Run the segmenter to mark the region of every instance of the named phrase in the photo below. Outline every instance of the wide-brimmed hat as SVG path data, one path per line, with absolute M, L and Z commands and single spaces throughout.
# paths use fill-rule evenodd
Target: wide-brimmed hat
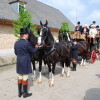
M 96 28 L 99 28 L 99 25 L 97 25 Z
M 29 34 L 29 30 L 28 27 L 23 27 L 25 28 L 20 28 L 20 35 L 25 34 Z
M 91 27 L 97 27 L 95 25 L 91 25 Z
M 84 23 L 84 27 L 87 27 L 89 25 L 85 24 Z

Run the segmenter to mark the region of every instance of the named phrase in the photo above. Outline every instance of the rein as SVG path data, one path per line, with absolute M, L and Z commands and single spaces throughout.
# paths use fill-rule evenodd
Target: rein
M 53 42 L 50 46 L 45 44 L 46 48 L 47 46 L 48 48 L 53 46 L 54 44 Z

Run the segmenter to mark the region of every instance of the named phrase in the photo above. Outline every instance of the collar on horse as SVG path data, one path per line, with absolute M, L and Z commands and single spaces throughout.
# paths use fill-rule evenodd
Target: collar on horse
M 56 49 L 54 45 L 56 44 L 54 43 L 49 46 L 45 44 L 45 47 L 50 48 L 51 47 L 50 51 L 46 51 L 45 49 L 45 54 L 48 55 L 54 52 Z

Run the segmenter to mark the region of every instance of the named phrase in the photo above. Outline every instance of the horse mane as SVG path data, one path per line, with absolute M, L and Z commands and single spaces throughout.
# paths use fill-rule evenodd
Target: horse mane
M 34 48 L 37 43 L 37 38 L 30 29 L 29 39 L 28 39 L 32 46 L 33 46 Z
M 50 42 L 53 42 L 54 44 L 54 38 L 49 28 L 48 29 L 48 36 L 47 34 L 48 39 L 46 39 Z

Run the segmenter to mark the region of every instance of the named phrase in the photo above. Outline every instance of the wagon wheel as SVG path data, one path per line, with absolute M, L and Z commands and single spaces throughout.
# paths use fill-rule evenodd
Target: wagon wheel
M 91 63 L 94 63 L 96 59 L 96 52 L 93 50 L 91 54 Z

